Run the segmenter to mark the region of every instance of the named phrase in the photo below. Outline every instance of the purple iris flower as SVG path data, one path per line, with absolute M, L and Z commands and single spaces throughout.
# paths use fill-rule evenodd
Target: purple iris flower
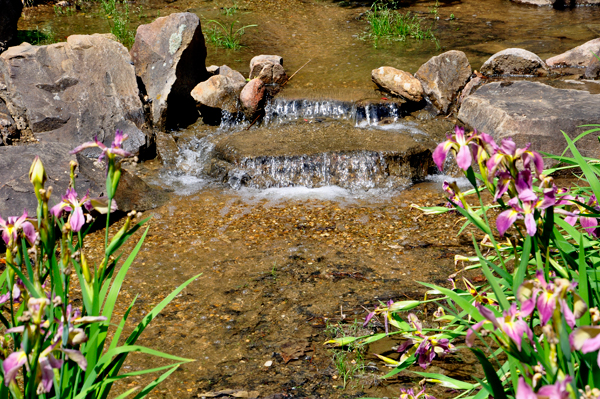
M 578 209 L 574 210 L 572 216 L 568 216 L 563 220 L 573 226 L 574 226 L 578 219 L 583 228 L 591 235 L 598 238 L 597 226 L 598 228 L 598 219 L 595 217 L 589 217 L 580 214 L 583 213 L 587 213 L 590 211 L 582 206 L 574 202 L 572 203 L 577 206 Z M 581 203 L 585 202 L 587 206 L 596 210 L 600 211 L 600 207 L 598 206 L 598 202 L 595 196 L 591 195 L 587 202 L 583 198 L 579 196 L 574 199 Z
M 530 171 L 534 171 L 537 176 L 541 176 L 544 168 L 542 156 L 539 153 L 529 150 L 530 144 L 528 144 L 523 148 L 517 149 L 516 145 L 512 139 L 508 138 L 502 140 L 501 144 L 487 162 L 488 176 L 490 180 L 496 175 L 496 171 L 501 170 L 510 170 L 512 165 L 519 159 L 521 159 L 525 168 Z
M 425 393 L 425 388 L 424 388 L 415 395 L 413 389 L 405 389 L 401 388 L 401 393 L 399 399 L 418 399 L 422 397 L 424 398 L 422 399 L 436 399 L 436 398 L 432 396 Z
M 598 351 L 600 348 L 600 326 L 582 326 L 575 329 L 569 336 L 571 347 L 576 350 L 580 350 L 584 354 Z M 600 368 L 600 351 L 597 358 L 597 362 Z
M 556 204 L 555 193 L 556 189 L 545 190 L 543 199 L 539 199 L 532 189 L 532 178 L 530 170 L 523 170 L 518 173 L 516 187 L 518 196 L 510 199 L 507 204 L 513 208 L 504 211 L 497 217 L 496 224 L 498 232 L 502 235 L 514 224 L 517 219 L 524 218 L 527 232 L 530 236 L 534 236 L 537 230 L 537 225 L 534 215 L 535 210 L 543 211 L 545 209 Z
M 518 351 L 521 351 L 523 335 L 526 334 L 531 342 L 533 339 L 533 333 L 527 324 L 522 318 L 521 312 L 517 310 L 516 303 L 513 303 L 509 309 L 503 313 L 503 317 L 496 317 L 492 311 L 479 303 L 475 303 L 475 306 L 484 317 L 493 324 L 494 329 L 499 329 L 512 341 L 516 344 Z M 486 321 L 484 320 L 474 325 L 467 333 L 466 342 L 468 346 L 472 346 L 475 336 L 475 332 L 478 332 Z
M 456 126 L 455 129 L 455 133 L 454 137 L 448 136 L 446 141 L 437 146 L 433 154 L 433 159 L 440 170 L 443 170 L 443 165 L 450 150 L 453 150 L 456 156 L 456 160 L 458 165 L 461 169 L 466 170 L 471 166 L 472 158 L 471 150 L 469 144 L 478 138 L 476 131 L 467 137 L 463 128 Z
M 68 187 L 66 194 L 62 197 L 62 201 L 50 209 L 51 214 L 58 218 L 62 215 L 63 209 L 72 213 L 69 219 L 71 225 L 71 229 L 75 232 L 79 232 L 84 224 L 85 220 L 82 207 L 90 202 L 88 193 L 85 194 L 82 199 L 79 199 L 77 194 L 74 189 Z
M 455 191 L 451 185 L 451 184 L 446 181 L 444 181 L 442 187 L 444 191 L 448 194 L 449 205 L 453 205 L 459 207 L 464 208 L 464 206 L 461 201 L 460 198 Z
M 4 373 L 4 382 L 7 387 L 11 382 L 15 381 L 17 375 L 22 366 L 27 366 L 27 354 L 23 351 L 12 352 L 3 362 L 2 365 Z
M 25 209 L 23 215 L 19 217 L 8 217 L 6 221 L 0 217 L 0 230 L 2 230 L 2 237 L 5 243 L 9 246 L 12 241 L 14 243 L 17 238 L 17 234 L 20 229 L 22 229 L 25 236 L 29 243 L 32 244 L 37 240 L 37 233 L 33 225 L 27 220 L 28 216 L 27 212 Z
M 567 376 L 562 380 L 555 382 L 555 384 L 547 385 L 540 388 L 536 394 L 533 389 L 525 380 L 521 375 L 518 383 L 516 395 L 516 399 L 566 399 L 571 398 L 566 386 L 572 381 L 572 376 Z
M 105 156 L 112 160 L 117 155 L 124 157 L 128 157 L 133 155 L 122 148 L 123 141 L 128 137 L 120 130 L 115 131 L 115 137 L 113 142 L 110 148 L 105 146 L 104 144 L 97 139 L 97 136 L 95 136 L 93 141 L 84 143 L 71 151 L 70 153 L 73 154 L 77 153 L 87 148 L 97 147 L 101 149 L 102 153 L 98 159 L 100 162 Z

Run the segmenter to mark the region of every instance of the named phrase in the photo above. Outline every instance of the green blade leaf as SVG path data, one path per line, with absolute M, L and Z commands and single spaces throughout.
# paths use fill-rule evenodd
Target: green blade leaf
M 505 394 L 504 388 L 497 373 L 494 369 L 492 365 L 484 354 L 480 349 L 475 348 L 471 348 L 471 350 L 477 358 L 483 367 L 486 378 L 489 385 L 490 386 L 485 389 L 492 390 L 488 392 L 496 399 L 507 399 L 506 392 Z

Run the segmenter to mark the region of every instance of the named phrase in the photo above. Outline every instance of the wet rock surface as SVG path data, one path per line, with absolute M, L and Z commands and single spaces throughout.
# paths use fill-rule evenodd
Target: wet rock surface
M 563 67 L 577 67 L 584 68 L 590 65 L 595 58 L 593 54 L 600 54 L 600 38 L 589 41 L 562 54 L 550 58 L 546 60 L 547 65 L 554 68 Z
M 199 18 L 193 13 L 176 13 L 165 17 L 161 17 L 149 24 L 138 26 L 134 45 L 131 50 L 131 54 L 135 67 L 136 76 L 140 79 L 151 102 L 150 106 L 153 125 L 161 130 L 167 127 L 186 126 L 195 121 L 197 117 L 195 103 L 190 95 L 191 90 L 200 82 L 208 78 L 208 73 L 205 68 L 206 48 Z
M 282 126 L 277 129 L 256 129 L 232 134 L 214 144 L 217 157 L 225 162 L 226 174 L 224 179 L 234 186 L 244 185 L 260 188 L 296 186 L 317 187 L 329 185 L 336 185 L 349 188 L 389 188 L 406 186 L 414 181 L 423 180 L 432 167 L 431 153 L 427 146 L 419 143 L 408 134 L 352 128 L 343 123 L 320 123 L 316 122 L 298 126 Z
M 529 51 L 518 48 L 510 48 L 499 52 L 490 57 L 481 67 L 481 73 L 489 76 L 526 75 L 545 76 L 548 72 L 548 67 L 540 57 Z
M 459 90 L 463 88 L 471 74 L 471 67 L 465 54 L 460 51 L 452 50 L 432 58 L 420 67 L 414 76 L 421 82 L 424 91 L 435 107 L 439 109 L 441 113 L 447 113 Z
M 108 35 L 70 35 L 66 42 L 43 46 L 32 46 L 26 43 L 11 48 L 0 55 L 0 74 L 4 83 L 4 89 L 0 89 L 0 96 L 5 102 L 19 130 L 29 130 L 40 142 L 59 142 L 74 147 L 97 136 L 100 141 L 109 144 L 117 128 L 123 124 L 138 131 L 145 122 L 133 66 L 127 49 Z M 131 148 L 136 153 L 147 144 L 140 139 L 138 148 Z
M 371 74 L 373 82 L 379 87 L 385 91 L 390 92 L 403 98 L 410 101 L 419 102 L 423 100 L 423 88 L 420 81 L 411 74 L 407 72 L 391 67 L 384 67 L 386 66 L 372 70 Z
M 266 89 L 264 82 L 259 78 L 255 78 L 246 84 L 240 93 L 240 101 L 243 110 L 247 117 L 251 118 L 261 109 L 264 104 Z
M 17 26 L 23 7 L 23 2 L 20 0 L 0 0 L 0 53 L 6 50 L 15 41 L 17 32 Z
M 573 138 L 582 132 L 580 125 L 598 122 L 598 110 L 600 106 L 600 95 L 580 90 L 557 89 L 541 83 L 525 81 L 507 81 L 486 84 L 464 100 L 457 117 L 465 123 L 478 130 L 492 135 L 496 140 L 512 137 L 519 147 L 531 142 L 533 149 L 559 155 L 566 147 L 566 143 L 562 135 L 561 130 Z M 586 156 L 600 158 L 600 148 L 595 137 L 588 136 L 580 140 L 578 148 Z
M 179 154 L 179 150 L 177 144 L 171 134 L 160 132 L 156 132 L 156 142 L 157 156 L 159 161 L 164 165 L 168 167 L 174 167 L 176 164 L 177 158 Z

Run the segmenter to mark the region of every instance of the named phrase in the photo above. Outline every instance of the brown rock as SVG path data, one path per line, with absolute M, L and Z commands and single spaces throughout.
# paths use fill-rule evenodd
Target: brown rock
M 274 55 L 260 55 L 253 58 L 250 63 L 250 79 L 259 78 L 267 85 L 267 89 L 270 95 L 274 95 L 278 93 L 281 85 L 282 85 L 289 79 L 283 67 L 283 61 L 282 57 Z
M 600 106 L 600 95 L 581 90 L 571 90 L 559 89 L 537 82 L 523 81 L 505 82 L 490 83 L 481 87 L 473 94 L 466 98 L 460 108 L 458 119 L 481 132 L 488 133 L 498 141 L 511 136 L 519 147 L 524 147 L 528 142 L 532 144 L 531 149 L 560 155 L 567 145 L 561 132 L 565 132 L 573 139 L 585 130 L 581 125 L 597 123 Z M 577 146 L 584 156 L 600 158 L 600 150 L 596 137 L 591 134 L 577 142 Z
M 551 67 L 587 67 L 595 58 L 593 54 L 597 54 L 600 53 L 600 37 L 589 41 L 564 53 L 550 58 L 546 60 L 547 65 Z
M 464 101 L 473 91 L 476 87 L 483 83 L 483 79 L 480 76 L 476 76 L 470 80 L 464 87 L 458 100 L 458 105 L 461 105 Z
M 275 55 L 260 55 L 252 58 L 250 62 L 250 71 L 249 75 L 250 79 L 252 79 L 258 76 L 266 64 L 267 65 L 279 65 L 283 66 L 283 58 L 279 56 Z
M 0 0 L 0 53 L 6 50 L 13 42 L 16 38 L 17 30 L 17 24 L 22 12 L 23 4 L 22 0 Z
M 127 127 L 130 140 L 146 146 L 146 135 L 140 130 L 144 123 L 144 115 L 134 70 L 129 53 L 123 45 L 103 35 L 70 35 L 65 42 L 42 46 L 33 46 L 27 43 L 12 47 L 0 55 L 0 91 L 0 96 L 5 102 L 18 130 L 30 130 L 37 139 L 43 142 L 59 141 L 73 147 L 91 140 L 94 136 L 107 145 L 111 144 L 116 128 Z M 129 148 L 137 155 L 139 148 Z M 98 149 L 88 149 L 88 155 Z
M 207 80 L 198 84 L 192 91 L 191 94 L 195 101 L 205 106 L 222 109 L 227 111 L 232 114 L 238 112 L 238 102 L 239 96 L 245 84 L 223 75 L 214 75 Z
M 0 99 L 0 146 L 5 145 L 11 144 L 13 138 L 17 137 L 17 131 L 15 122 L 11 116 L 5 103 Z
M 372 70 L 372 79 L 375 84 L 382 89 L 404 98 L 410 101 L 419 102 L 423 100 L 423 88 L 421 82 L 410 73 L 391 67 L 385 66 Z
M 265 95 L 266 90 L 264 82 L 259 78 L 253 78 L 249 83 L 245 85 L 240 94 L 240 100 L 243 110 L 247 117 L 251 119 L 262 106 Z
M 134 44 L 130 52 L 135 65 L 136 74 L 144 84 L 145 90 L 151 101 L 151 116 L 154 126 L 161 129 L 168 127 L 185 126 L 195 121 L 197 117 L 195 103 L 190 95 L 191 90 L 200 82 L 207 79 L 209 75 L 205 68 L 206 48 L 199 18 L 195 14 L 187 13 L 175 13 L 165 17 L 158 18 L 152 23 L 138 27 Z
M 488 76 L 501 75 L 532 75 L 543 76 L 548 73 L 548 66 L 535 54 L 526 50 L 518 48 L 510 48 L 501 51 L 490 57 L 481 67 L 481 73 Z
M 178 146 L 173 137 L 169 134 L 161 132 L 156 132 L 156 146 L 157 154 L 162 164 L 168 167 L 172 167 L 176 166 L 177 158 L 179 154 L 179 150 Z
M 460 89 L 462 89 L 471 75 L 471 67 L 465 54 L 461 51 L 451 50 L 440 55 L 433 57 L 419 68 L 415 76 L 421 83 L 424 91 L 431 101 L 433 105 L 439 109 L 442 113 L 447 113 L 450 106 Z
M 587 67 L 584 74 L 585 78 L 592 79 L 594 79 L 600 77 L 600 60 L 596 57 L 594 57 Z

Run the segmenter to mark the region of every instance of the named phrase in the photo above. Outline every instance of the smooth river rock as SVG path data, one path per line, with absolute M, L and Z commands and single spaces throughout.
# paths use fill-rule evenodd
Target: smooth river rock
M 259 78 L 255 78 L 246 84 L 240 93 L 240 102 L 243 110 L 247 117 L 250 119 L 263 107 L 266 90 L 264 82 Z
M 20 0 L 0 0 L 0 53 L 6 50 L 16 38 L 18 21 L 21 15 L 23 7 L 23 2 Z
M 522 81 L 513 82 L 497 82 L 486 84 L 464 100 L 458 115 L 460 120 L 478 131 L 488 133 L 498 141 L 504 138 L 512 137 L 521 148 L 527 143 L 532 143 L 531 149 L 560 155 L 567 145 L 561 131 L 566 132 L 572 139 L 586 129 L 577 127 L 581 125 L 600 122 L 600 94 L 591 94 L 587 91 L 558 89 L 538 82 Z M 600 158 L 600 149 L 596 135 L 589 135 L 578 142 L 578 149 L 586 156 Z
M 246 84 L 244 77 L 238 72 L 225 65 L 219 68 L 218 74 L 212 76 L 207 80 L 202 82 L 195 86 L 191 92 L 192 98 L 198 103 L 204 106 L 216 109 L 221 109 L 233 114 L 238 112 L 239 95 Z
M 205 68 L 206 48 L 199 18 L 194 14 L 187 12 L 172 14 L 166 17 L 161 17 L 149 24 L 139 26 L 136 33 L 135 42 L 131 50 L 131 55 L 135 65 L 135 72 L 143 84 L 146 93 L 151 101 L 150 110 L 152 122 L 155 127 L 161 129 L 187 125 L 194 122 L 197 118 L 195 103 L 190 94 L 192 90 L 198 83 L 207 79 L 209 75 Z
M 600 54 L 600 37 L 589 41 L 564 53 L 550 58 L 546 60 L 547 65 L 551 67 L 579 67 L 584 68 L 590 65 L 591 62 L 595 59 L 594 54 Z
M 126 48 L 108 35 L 70 35 L 65 42 L 42 46 L 33 46 L 27 43 L 12 47 L 0 55 L 0 83 L 0 98 L 4 100 L 18 130 L 29 129 L 40 142 L 58 142 L 66 144 L 73 148 L 81 143 L 89 141 L 95 136 L 107 145 L 111 143 L 116 129 L 126 127 L 132 141 L 139 144 L 136 148 L 128 148 L 136 155 L 146 147 L 146 135 L 140 130 L 144 124 L 144 114 L 131 58 Z M 98 151 L 91 149 L 85 153 L 93 153 Z
M 429 98 L 434 106 L 438 108 L 442 113 L 447 113 L 450 106 L 456 97 L 458 92 L 464 87 L 472 73 L 468 59 L 462 51 L 451 50 L 440 55 L 433 57 L 419 68 L 415 76 L 421 83 L 425 93 Z
M 421 82 L 410 73 L 387 66 L 382 66 L 382 67 L 372 70 L 372 81 L 383 90 L 386 91 L 410 101 L 419 102 L 423 100 L 423 88 Z
M 530 75 L 543 76 L 547 74 L 548 70 L 546 63 L 537 55 L 529 51 L 518 48 L 508 48 L 497 53 L 490 57 L 481 67 L 481 73 L 490 76 L 501 76 Z

